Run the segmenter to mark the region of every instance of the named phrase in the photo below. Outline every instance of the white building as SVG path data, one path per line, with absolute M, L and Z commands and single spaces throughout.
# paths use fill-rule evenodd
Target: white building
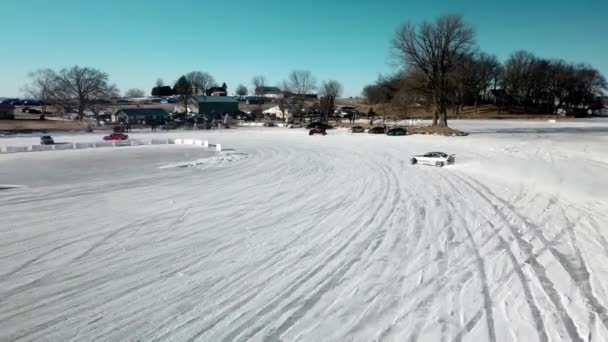
M 276 118 L 289 120 L 288 119 L 292 117 L 291 116 L 288 109 L 286 108 L 283 113 L 279 106 L 275 106 L 263 111 L 263 114 L 273 116 L 273 114 Z

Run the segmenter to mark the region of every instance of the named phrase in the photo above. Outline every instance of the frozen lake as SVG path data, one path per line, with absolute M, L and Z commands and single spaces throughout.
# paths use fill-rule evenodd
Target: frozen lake
M 308 136 L 306 129 L 254 128 L 211 131 L 129 134 L 133 138 L 166 137 L 206 139 L 230 149 L 220 153 L 187 146 L 145 146 L 0 155 L 0 184 L 22 186 L 0 191 L 0 340 L 213 341 L 459 341 L 607 341 L 608 337 L 608 120 L 557 123 L 524 121 L 462 121 L 452 121 L 454 127 L 472 132 L 468 137 L 411 136 L 393 137 L 332 131 L 326 136 Z M 430 151 L 456 153 L 456 165 L 440 168 L 408 164 L 411 156 Z M 38 137 L 0 138 L 1 145 L 37 145 Z M 101 134 L 53 136 L 56 141 L 95 141 Z

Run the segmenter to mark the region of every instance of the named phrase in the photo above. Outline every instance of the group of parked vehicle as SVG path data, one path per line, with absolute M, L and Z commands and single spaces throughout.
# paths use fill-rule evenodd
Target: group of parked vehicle
M 348 130 L 352 133 L 364 133 L 366 132 L 370 134 L 385 134 L 391 136 L 402 136 L 407 135 L 407 130 L 402 127 L 396 127 L 390 128 L 383 126 L 378 126 L 372 127 L 366 130 L 363 126 L 353 126 Z
M 4 104 L 16 106 L 26 105 L 31 106 L 38 106 L 42 105 L 42 101 L 41 101 L 34 99 L 26 99 L 12 98 L 8 98 L 0 101 L 0 104 Z
M 455 154 L 450 155 L 443 152 L 429 152 L 422 155 L 418 155 L 414 156 L 409 160 L 412 165 L 420 164 L 418 165 L 431 165 L 441 167 L 455 163 Z M 361 126 L 353 126 L 348 130 L 352 133 L 364 133 L 366 132 L 370 134 L 385 134 L 389 136 L 403 136 L 407 135 L 407 130 L 402 127 L 396 127 L 390 128 L 383 126 L 377 126 L 366 129 Z M 318 134 L 323 135 L 327 134 L 326 130 L 333 128 L 331 125 L 320 122 L 313 122 L 306 127 L 309 129 L 309 135 L 314 135 Z M 297 124 L 293 123 L 286 126 L 290 128 L 295 128 L 302 127 Z

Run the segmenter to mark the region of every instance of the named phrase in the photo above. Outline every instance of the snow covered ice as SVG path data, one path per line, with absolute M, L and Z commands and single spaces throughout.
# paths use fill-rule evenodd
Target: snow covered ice
M 309 136 L 304 129 L 242 128 L 232 130 L 158 133 L 154 137 L 203 138 L 229 149 L 220 153 L 190 146 L 145 146 L 10 154 L 0 155 L 0 341 L 13 341 L 461 341 L 606 341 L 608 334 L 608 121 L 568 122 L 492 121 L 451 121 L 452 126 L 473 133 L 467 137 L 410 136 L 393 137 L 332 131 L 326 136 Z M 456 154 L 456 165 L 440 168 L 408 164 L 410 157 L 430 150 Z M 38 137 L 0 138 L 0 145 L 37 145 Z M 54 136 L 56 141 L 100 141 L 100 134 Z M 146 133 L 130 133 L 131 138 L 150 138 Z

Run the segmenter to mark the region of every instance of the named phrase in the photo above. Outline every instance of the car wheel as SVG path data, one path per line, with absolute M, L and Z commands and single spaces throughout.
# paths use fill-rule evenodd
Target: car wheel
M 443 167 L 444 166 L 444 162 L 436 162 L 436 166 L 439 167 Z
M 417 159 L 416 158 L 412 158 L 411 160 L 411 164 L 413 165 L 417 164 Z

